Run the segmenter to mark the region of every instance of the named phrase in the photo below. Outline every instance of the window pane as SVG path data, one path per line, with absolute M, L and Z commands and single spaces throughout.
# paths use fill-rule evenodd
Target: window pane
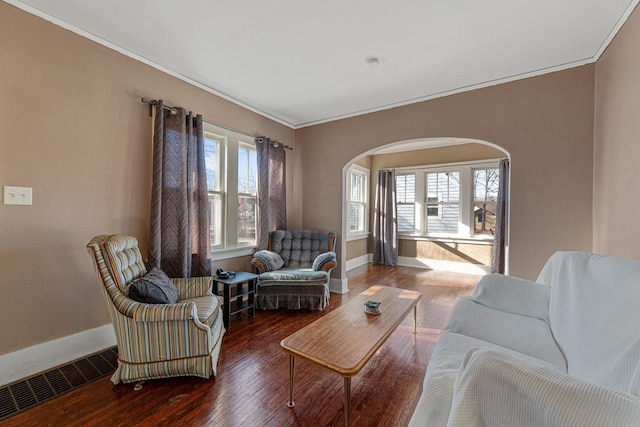
M 249 166 L 248 164 L 249 169 L 248 173 L 249 179 L 248 193 L 253 194 L 257 194 L 257 170 L 258 166 L 257 161 L 257 154 L 256 150 L 249 150 Z
M 238 199 L 238 230 L 237 228 L 238 245 L 244 246 L 247 245 L 256 245 L 256 197 L 247 196 L 239 196 Z
M 458 234 L 460 215 L 460 172 L 456 171 L 450 172 L 436 172 L 427 174 L 427 233 Z
M 257 160 L 256 151 L 242 147 L 238 149 L 238 192 L 246 194 L 256 194 L 257 182 Z
M 223 238 L 222 203 L 222 198 L 220 194 L 216 194 L 210 193 L 209 196 L 210 228 L 211 236 L 211 246 L 218 246 L 222 245 Z
M 397 216 L 398 232 L 402 234 L 413 234 L 415 231 L 415 174 L 410 174 L 408 175 L 396 175 Z
M 459 218 L 459 204 L 443 204 L 439 206 L 439 216 L 429 216 L 427 222 L 427 232 L 430 233 L 458 234 Z
M 436 173 L 427 173 L 427 198 L 437 202 L 437 203 L 450 202 L 459 202 L 460 190 L 460 172 L 438 172 Z
M 364 232 L 365 224 L 365 207 L 363 204 L 355 203 L 350 203 L 349 228 L 350 232 Z
M 364 202 L 364 176 L 356 173 L 351 173 L 351 201 Z
M 493 235 L 495 230 L 495 216 L 498 190 L 499 186 L 499 173 L 497 168 L 481 169 L 474 170 L 474 234 L 487 235 Z
M 396 176 L 396 193 L 397 203 L 415 203 L 415 174 L 409 175 L 400 175 Z
M 219 158 L 220 154 L 219 146 L 219 142 L 208 139 L 205 139 L 204 149 L 207 181 L 207 186 L 209 191 L 215 191 L 219 190 L 219 174 L 220 172 L 219 167 L 220 163 Z

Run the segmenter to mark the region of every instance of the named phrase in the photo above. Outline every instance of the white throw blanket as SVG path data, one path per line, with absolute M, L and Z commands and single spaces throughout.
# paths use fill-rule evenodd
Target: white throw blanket
M 584 427 L 617 426 L 640 426 L 640 398 L 593 384 L 537 363 L 495 350 L 482 349 L 470 351 L 460 369 L 455 383 L 451 410 L 447 426 L 453 427 L 482 426 L 508 426 L 533 427 L 580 426 Z

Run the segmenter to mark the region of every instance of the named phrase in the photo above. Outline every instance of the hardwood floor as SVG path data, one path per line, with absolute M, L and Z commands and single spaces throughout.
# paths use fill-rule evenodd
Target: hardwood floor
M 186 426 L 343 426 L 343 382 L 341 377 L 303 362 L 296 363 L 295 386 L 295 408 L 286 407 L 288 396 L 288 357 L 280 347 L 280 341 L 297 330 L 344 303 L 370 286 L 377 284 L 419 291 L 424 295 L 418 306 L 418 335 L 412 334 L 413 316 L 409 315 L 357 376 L 352 379 L 351 398 L 351 425 L 364 426 L 406 426 L 421 393 L 422 381 L 428 360 L 456 298 L 470 293 L 480 276 L 440 272 L 406 267 L 390 267 L 367 265 L 348 272 L 350 292 L 344 295 L 332 294 L 328 310 L 323 312 L 295 311 L 258 311 L 254 318 L 233 319 L 224 339 L 216 377 L 209 380 L 189 377 L 147 381 L 141 391 L 133 391 L 133 384 L 113 386 L 108 376 L 4 421 L 0 426 L 128 426 L 135 425 Z

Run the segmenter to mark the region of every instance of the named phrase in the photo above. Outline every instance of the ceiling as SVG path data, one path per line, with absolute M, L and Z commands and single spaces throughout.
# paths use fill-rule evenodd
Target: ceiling
M 398 0 L 333 0 L 311 1 L 289 0 L 192 0 L 188 2 L 161 0 L 21 0 L 5 1 L 294 128 L 306 126 L 594 62 L 603 51 L 640 0 Z M 379 58 L 378 66 L 369 66 L 366 59 Z M 146 96 L 163 97 L 162 92 Z

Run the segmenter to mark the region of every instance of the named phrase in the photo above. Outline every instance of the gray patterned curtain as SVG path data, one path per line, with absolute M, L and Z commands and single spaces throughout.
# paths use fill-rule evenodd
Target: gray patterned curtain
M 496 228 L 493 247 L 492 258 L 491 272 L 506 274 L 507 272 L 508 229 L 509 184 L 510 164 L 508 159 L 501 159 L 499 166 L 499 185 L 496 208 Z
M 204 152 L 204 139 L 201 115 L 194 116 L 181 108 L 175 108 L 176 114 L 163 108 L 164 104 L 160 99 L 156 106 L 153 148 L 153 173 L 151 211 L 149 253 L 149 262 L 151 266 L 160 267 L 169 277 L 209 276 L 211 272 L 210 242 L 208 208 L 208 198 Z
M 391 170 L 379 170 L 378 175 L 378 181 L 376 191 L 373 238 L 373 262 L 377 264 L 391 265 L 392 266 L 397 265 L 398 253 L 398 242 L 397 225 L 396 202 L 395 171 Z
M 270 231 L 286 229 L 286 152 L 282 144 L 271 143 L 270 139 L 265 137 L 256 138 L 256 145 L 258 164 L 258 219 L 257 223 L 258 233 L 257 245 L 259 249 L 268 249 L 268 236 Z

